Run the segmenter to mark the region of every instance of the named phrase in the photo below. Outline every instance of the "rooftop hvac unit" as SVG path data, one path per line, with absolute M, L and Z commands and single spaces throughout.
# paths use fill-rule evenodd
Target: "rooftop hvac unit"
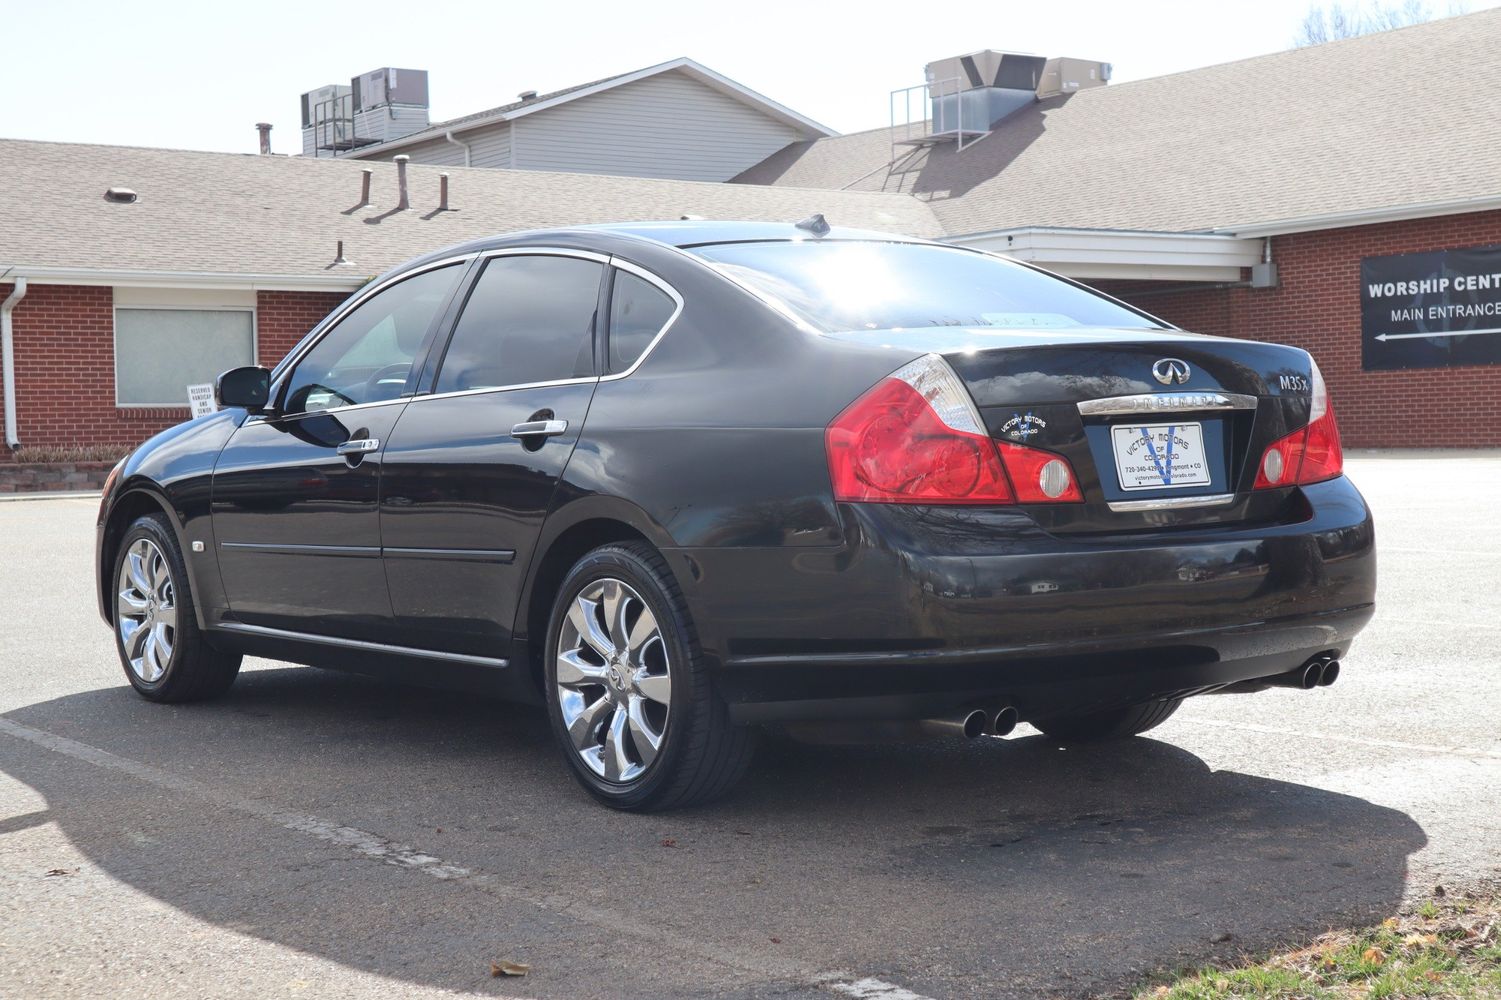
M 331 84 L 301 94 L 301 124 L 304 129 L 312 128 L 319 121 L 338 116 L 342 98 L 348 97 L 351 92 L 351 86 L 339 84 Z M 342 112 L 347 117 L 348 109 L 344 108 Z
M 1111 78 L 1112 67 L 1109 63 L 1069 58 L 1053 58 L 1048 60 L 1037 88 L 1037 97 L 1041 99 L 1072 93 L 1081 90 L 1105 85 Z
M 930 84 L 948 80 L 958 80 L 958 90 L 984 88 L 1035 91 L 1041 80 L 1043 70 L 1047 61 L 1044 57 L 993 50 L 982 50 L 970 54 L 938 60 L 927 65 L 927 78 Z
M 351 79 L 354 112 L 394 105 L 406 105 L 426 108 L 429 104 L 428 89 L 428 73 L 423 70 L 401 69 L 388 67 L 369 71 Z
M 1047 62 L 1043 57 L 992 50 L 983 50 L 928 63 L 926 71 L 934 135 L 953 135 L 963 145 L 968 137 L 982 135 L 990 131 L 993 123 L 1033 102 Z

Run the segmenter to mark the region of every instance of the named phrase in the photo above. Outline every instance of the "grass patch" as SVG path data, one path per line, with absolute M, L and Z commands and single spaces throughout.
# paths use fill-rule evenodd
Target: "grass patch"
M 1306 947 L 1259 958 L 1247 958 L 1234 967 L 1185 971 L 1140 989 L 1133 995 L 1139 1000 L 1406 1000 L 1410 998 L 1438 998 L 1442 1000 L 1501 1000 L 1501 897 L 1468 895 L 1452 898 L 1437 896 L 1372 928 L 1328 932 Z

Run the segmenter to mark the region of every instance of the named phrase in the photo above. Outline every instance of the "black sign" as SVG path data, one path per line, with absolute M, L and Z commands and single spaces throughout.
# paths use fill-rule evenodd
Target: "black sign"
M 1369 370 L 1501 364 L 1501 246 L 1366 258 L 1361 264 L 1361 299 L 1363 368 Z

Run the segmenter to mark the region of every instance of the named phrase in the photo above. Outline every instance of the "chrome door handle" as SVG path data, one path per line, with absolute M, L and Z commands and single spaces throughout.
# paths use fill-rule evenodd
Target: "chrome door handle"
M 380 448 L 380 439 L 371 438 L 351 439 L 336 446 L 336 454 L 340 455 L 363 454 L 374 452 Z
M 510 433 L 512 437 L 525 439 L 526 438 L 549 437 L 563 434 L 567 429 L 568 424 L 566 420 L 550 419 L 548 420 L 536 420 L 519 423 L 513 426 Z

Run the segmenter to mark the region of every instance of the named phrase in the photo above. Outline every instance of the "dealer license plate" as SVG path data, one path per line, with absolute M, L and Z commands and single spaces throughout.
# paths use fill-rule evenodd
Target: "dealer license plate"
M 1127 491 L 1171 489 L 1210 485 L 1212 479 L 1204 451 L 1202 427 L 1199 423 L 1149 425 L 1116 425 L 1111 428 L 1113 449 L 1121 488 Z

